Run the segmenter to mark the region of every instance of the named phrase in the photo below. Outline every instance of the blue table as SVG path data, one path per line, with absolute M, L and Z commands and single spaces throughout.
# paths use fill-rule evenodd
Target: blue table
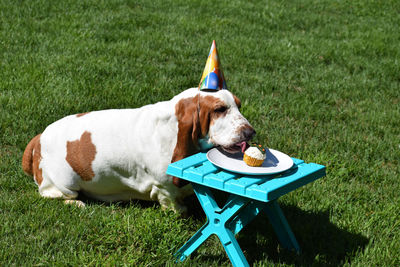
M 325 166 L 313 163 L 305 163 L 301 160 L 293 158 L 294 164 L 292 168 L 282 173 L 274 175 L 254 176 L 243 175 L 226 171 L 217 167 L 207 160 L 206 153 L 199 153 L 170 164 L 167 170 L 168 175 L 175 176 L 191 182 L 195 193 L 207 217 L 207 221 L 196 234 L 183 245 L 175 255 L 178 261 L 183 261 L 193 252 L 212 234 L 216 234 L 222 243 L 227 254 L 234 266 L 249 266 L 247 261 L 235 237 L 239 232 L 261 212 L 265 212 L 275 231 L 281 244 L 288 249 L 300 252 L 300 248 L 283 213 L 278 204 L 277 199 L 286 194 L 325 175 Z M 216 202 L 210 188 L 217 189 L 229 193 L 230 195 L 224 207 L 220 208 Z

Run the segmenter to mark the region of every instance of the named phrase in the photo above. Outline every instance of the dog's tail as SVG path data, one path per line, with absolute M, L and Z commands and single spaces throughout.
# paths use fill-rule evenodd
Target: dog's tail
M 24 172 L 28 175 L 33 176 L 33 155 L 35 148 L 37 148 L 38 145 L 40 145 L 40 138 L 41 134 L 39 134 L 33 138 L 28 144 L 23 154 L 22 161 L 22 167 Z

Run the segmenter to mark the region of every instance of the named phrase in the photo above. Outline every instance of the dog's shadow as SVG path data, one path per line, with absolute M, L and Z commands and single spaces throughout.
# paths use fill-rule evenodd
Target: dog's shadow
M 110 202 L 99 200 L 94 199 L 85 195 L 86 194 L 80 193 L 78 194 L 77 200 L 81 201 L 86 205 L 96 205 L 109 207 L 110 206 L 115 206 L 123 208 L 126 208 L 133 205 L 138 206 L 143 209 L 150 208 L 158 207 L 160 206 L 157 202 L 134 199 L 126 201 L 120 201 Z
M 284 263 L 299 266 L 333 266 L 342 265 L 345 263 L 351 263 L 352 259 L 357 252 L 364 250 L 369 241 L 368 239 L 360 234 L 350 232 L 331 223 L 329 219 L 329 211 L 316 212 L 310 212 L 304 211 L 295 206 L 280 204 L 282 210 L 301 248 L 300 255 L 282 248 L 266 215 L 262 214 L 258 216 L 255 220 L 245 227 L 236 237 L 242 249 L 249 264 L 252 265 L 267 258 L 275 263 Z M 204 221 L 205 216 L 198 201 L 192 199 L 189 204 L 189 215 L 198 220 Z M 200 257 L 206 257 L 208 260 L 214 256 L 202 253 Z

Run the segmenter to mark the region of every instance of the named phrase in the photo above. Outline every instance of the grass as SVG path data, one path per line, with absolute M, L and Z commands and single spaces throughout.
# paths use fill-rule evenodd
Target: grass
M 179 218 L 171 212 L 162 211 L 158 205 L 138 202 L 108 205 L 93 202 L 85 209 L 66 206 L 60 201 L 41 199 L 31 178 L 26 177 L 21 170 L 21 155 L 28 141 L 52 122 L 67 115 L 91 110 L 136 107 L 170 98 L 181 91 L 198 84 L 212 40 L 216 39 L 229 89 L 242 99 L 242 112 L 257 130 L 259 139 L 266 140 L 269 146 L 309 162 L 316 162 L 327 166 L 327 177 L 284 196 L 280 203 L 302 248 L 302 255 L 296 255 L 281 248 L 265 218 L 259 218 L 239 234 L 238 239 L 250 264 L 258 266 L 271 265 L 323 265 L 394 266 L 400 264 L 400 163 L 400 18 L 400 4 L 396 1 L 243 1 L 128 1 L 122 0 L 100 1 L 13 1 L 1 0 L 0 6 L 0 265 L 28 266 L 33 265 L 137 265 L 144 266 L 174 265 L 173 253 L 204 223 L 204 216 L 197 211 L 188 219 Z M 218 240 L 213 238 L 181 266 L 225 266 L 231 264 Z

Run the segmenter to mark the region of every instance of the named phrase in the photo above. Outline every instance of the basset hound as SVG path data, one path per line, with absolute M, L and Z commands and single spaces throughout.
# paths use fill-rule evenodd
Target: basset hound
M 90 112 L 67 116 L 49 125 L 43 132 L 32 139 L 26 147 L 22 160 L 22 166 L 25 173 L 33 176 L 41 196 L 49 198 L 62 198 L 69 202 L 76 201 L 79 191 L 94 199 L 106 201 L 121 201 L 136 199 L 158 201 L 163 208 L 170 208 L 178 212 L 185 212 L 186 208 L 183 204 L 183 198 L 192 192 L 190 185 L 183 185 L 182 180 L 166 175 L 167 165 L 213 146 L 218 146 L 227 151 L 233 153 L 241 149 L 245 143 L 251 139 L 256 132 L 240 112 L 240 100 L 226 89 L 213 92 L 199 91 L 196 87 L 184 91 L 170 100 L 149 105 L 134 109 L 115 109 Z

